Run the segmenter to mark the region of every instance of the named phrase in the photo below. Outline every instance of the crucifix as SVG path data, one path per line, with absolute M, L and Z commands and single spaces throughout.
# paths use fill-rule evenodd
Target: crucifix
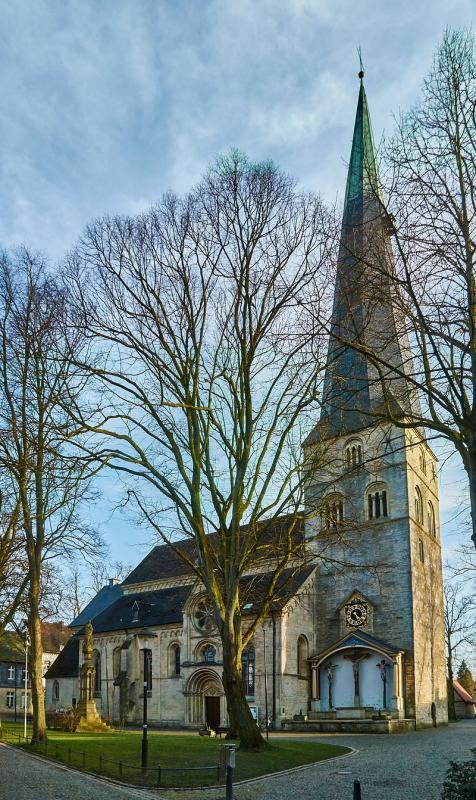
M 380 670 L 380 676 L 382 681 L 383 687 L 383 709 L 387 709 L 387 697 L 386 693 L 387 681 L 387 670 L 390 664 L 383 659 L 376 665 Z
M 324 667 L 326 671 L 328 680 L 328 698 L 329 710 L 333 709 L 333 698 L 332 694 L 333 676 L 333 671 L 338 665 L 334 664 L 330 661 Z
M 360 704 L 360 662 L 369 657 L 369 653 L 363 653 L 357 649 L 354 649 L 352 653 L 344 656 L 347 660 L 351 661 L 352 665 L 354 682 L 354 706 L 359 708 Z

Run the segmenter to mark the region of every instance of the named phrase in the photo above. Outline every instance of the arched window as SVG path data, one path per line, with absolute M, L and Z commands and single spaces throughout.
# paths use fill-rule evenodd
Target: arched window
M 347 468 L 355 467 L 363 463 L 363 452 L 362 443 L 358 439 L 352 440 L 346 443 L 344 450 L 344 458 L 345 464 Z
M 181 671 L 181 653 L 180 646 L 177 642 L 170 645 L 169 652 L 169 675 L 174 676 L 179 676 Z
M 419 453 L 419 462 L 420 470 L 425 476 L 426 474 L 426 457 L 425 452 L 423 448 L 420 448 Z
M 303 635 L 300 635 L 297 641 L 297 674 L 303 677 L 307 677 L 308 671 L 308 664 L 309 650 L 307 638 Z
M 432 502 L 428 500 L 428 530 L 430 534 L 434 537 L 436 536 L 436 521 L 434 508 Z
M 342 496 L 337 494 L 333 494 L 324 500 L 322 515 L 323 527 L 328 529 L 338 527 L 336 526 L 344 521 L 344 504 Z
M 205 662 L 211 663 L 215 662 L 216 658 L 216 649 L 210 644 L 204 646 L 202 650 L 202 660 Z
M 94 693 L 101 693 L 101 657 L 99 652 L 96 649 L 93 653 L 93 661 L 95 670 L 94 679 Z
M 53 682 L 52 697 L 54 701 L 58 701 L 60 692 L 59 686 L 59 682 L 56 680 Z
M 420 490 L 418 486 L 416 486 L 415 489 L 414 507 L 415 511 L 415 518 L 418 523 L 423 524 L 423 504 L 422 495 Z
M 367 498 L 366 502 L 367 510 L 367 516 L 369 520 L 383 518 L 389 516 L 389 500 L 387 486 L 383 483 L 379 483 L 377 484 L 373 484 L 367 491 Z
M 255 688 L 255 653 L 254 648 L 251 644 L 242 654 L 242 675 L 243 685 L 246 696 L 254 696 Z

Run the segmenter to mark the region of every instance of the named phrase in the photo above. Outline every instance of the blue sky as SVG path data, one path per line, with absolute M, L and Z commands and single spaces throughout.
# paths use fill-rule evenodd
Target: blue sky
M 473 0 L 359 0 L 79 0 L 0 0 L 0 140 L 1 144 L 0 243 L 7 247 L 25 243 L 44 252 L 55 264 L 72 245 L 89 219 L 108 213 L 134 213 L 150 206 L 165 190 L 187 191 L 217 154 L 235 145 L 254 159 L 271 158 L 308 188 L 332 200 L 343 195 L 358 88 L 356 45 L 362 46 L 366 72 L 366 85 L 376 139 L 392 130 L 392 115 L 413 102 L 445 26 L 469 25 L 474 15 Z M 118 514 L 110 516 L 105 502 L 98 513 L 117 557 L 136 562 L 145 533 L 134 534 Z M 453 519 L 464 486 L 456 467 L 444 469 L 441 494 L 445 520 Z M 446 539 L 451 546 L 459 522 L 447 524 Z M 111 480 L 104 484 L 110 494 Z

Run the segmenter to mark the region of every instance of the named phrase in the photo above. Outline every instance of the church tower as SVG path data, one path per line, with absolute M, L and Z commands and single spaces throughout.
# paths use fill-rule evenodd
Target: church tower
M 327 467 L 314 473 L 306 500 L 320 510 L 318 516 L 308 523 L 308 532 L 325 558 L 318 558 L 315 653 L 311 660 L 312 676 L 311 717 L 362 721 L 377 716 L 394 720 L 394 730 L 403 724 L 396 720 L 414 720 L 417 727 L 447 722 L 447 713 L 442 571 L 436 458 L 420 431 L 396 427 L 384 415 L 403 418 L 419 403 L 408 379 L 412 369 L 411 355 L 401 319 L 394 308 L 390 276 L 392 272 L 391 225 L 382 210 L 377 161 L 362 73 L 348 172 L 321 419 L 304 444 L 305 457 L 311 458 L 314 447 L 327 448 Z M 391 367 L 383 377 L 362 354 L 344 344 L 351 340 L 379 355 Z M 388 388 L 383 396 L 382 376 Z

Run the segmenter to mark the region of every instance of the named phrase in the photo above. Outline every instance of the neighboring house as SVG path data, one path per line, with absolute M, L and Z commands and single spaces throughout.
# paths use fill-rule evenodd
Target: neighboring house
M 447 698 L 437 460 L 421 431 L 393 425 L 385 417 L 387 409 L 404 421 L 418 405 L 409 348 L 386 276 L 394 271 L 390 224 L 375 193 L 380 182 L 365 89 L 361 81 L 348 174 L 321 418 L 303 444 L 304 464 L 312 464 L 315 453 L 327 453 L 330 466 L 310 473 L 305 504 L 322 512 L 299 529 L 308 564 L 285 573 L 273 609 L 243 655 L 243 682 L 252 712 L 263 722 L 266 705 L 274 726 L 314 730 L 402 730 L 447 723 Z M 92 620 L 96 663 L 94 691 L 99 712 L 110 721 L 138 723 L 142 720 L 142 686 L 147 681 L 149 722 L 162 726 L 214 727 L 227 725 L 227 712 L 222 683 L 222 650 L 204 587 L 171 546 L 155 547 L 120 585 L 104 588 L 73 623 L 79 643 L 85 622 Z M 243 620 L 254 612 L 261 587 L 273 567 L 272 551 L 268 562 L 261 561 L 243 580 L 241 595 Z M 373 353 L 382 352 L 391 385 L 391 398 L 384 397 L 375 371 L 364 358 L 343 344 L 346 340 L 358 340 Z M 71 681 L 67 704 L 72 704 L 83 647 L 77 644 L 78 661 L 47 678 L 47 694 L 52 697 L 51 680 L 58 680 L 59 698 L 63 698 L 61 681 Z M 282 518 L 267 526 L 271 547 L 289 530 L 289 520 Z M 151 628 L 145 677 L 139 635 L 142 628 Z M 190 539 L 173 544 L 186 550 L 192 562 L 197 556 Z
M 454 693 L 455 711 L 457 719 L 476 718 L 476 702 L 462 685 L 456 680 L 453 681 Z
M 25 703 L 25 650 L 22 638 L 14 631 L 7 630 L 0 637 L 0 719 L 18 720 L 23 718 Z M 32 710 L 31 705 L 30 686 L 28 680 L 27 691 L 27 710 L 29 714 Z
M 65 645 L 72 633 L 71 629 L 62 622 L 41 622 L 43 654 L 43 664 L 42 673 L 44 677 L 47 671 Z M 43 683 L 45 686 L 45 679 Z

